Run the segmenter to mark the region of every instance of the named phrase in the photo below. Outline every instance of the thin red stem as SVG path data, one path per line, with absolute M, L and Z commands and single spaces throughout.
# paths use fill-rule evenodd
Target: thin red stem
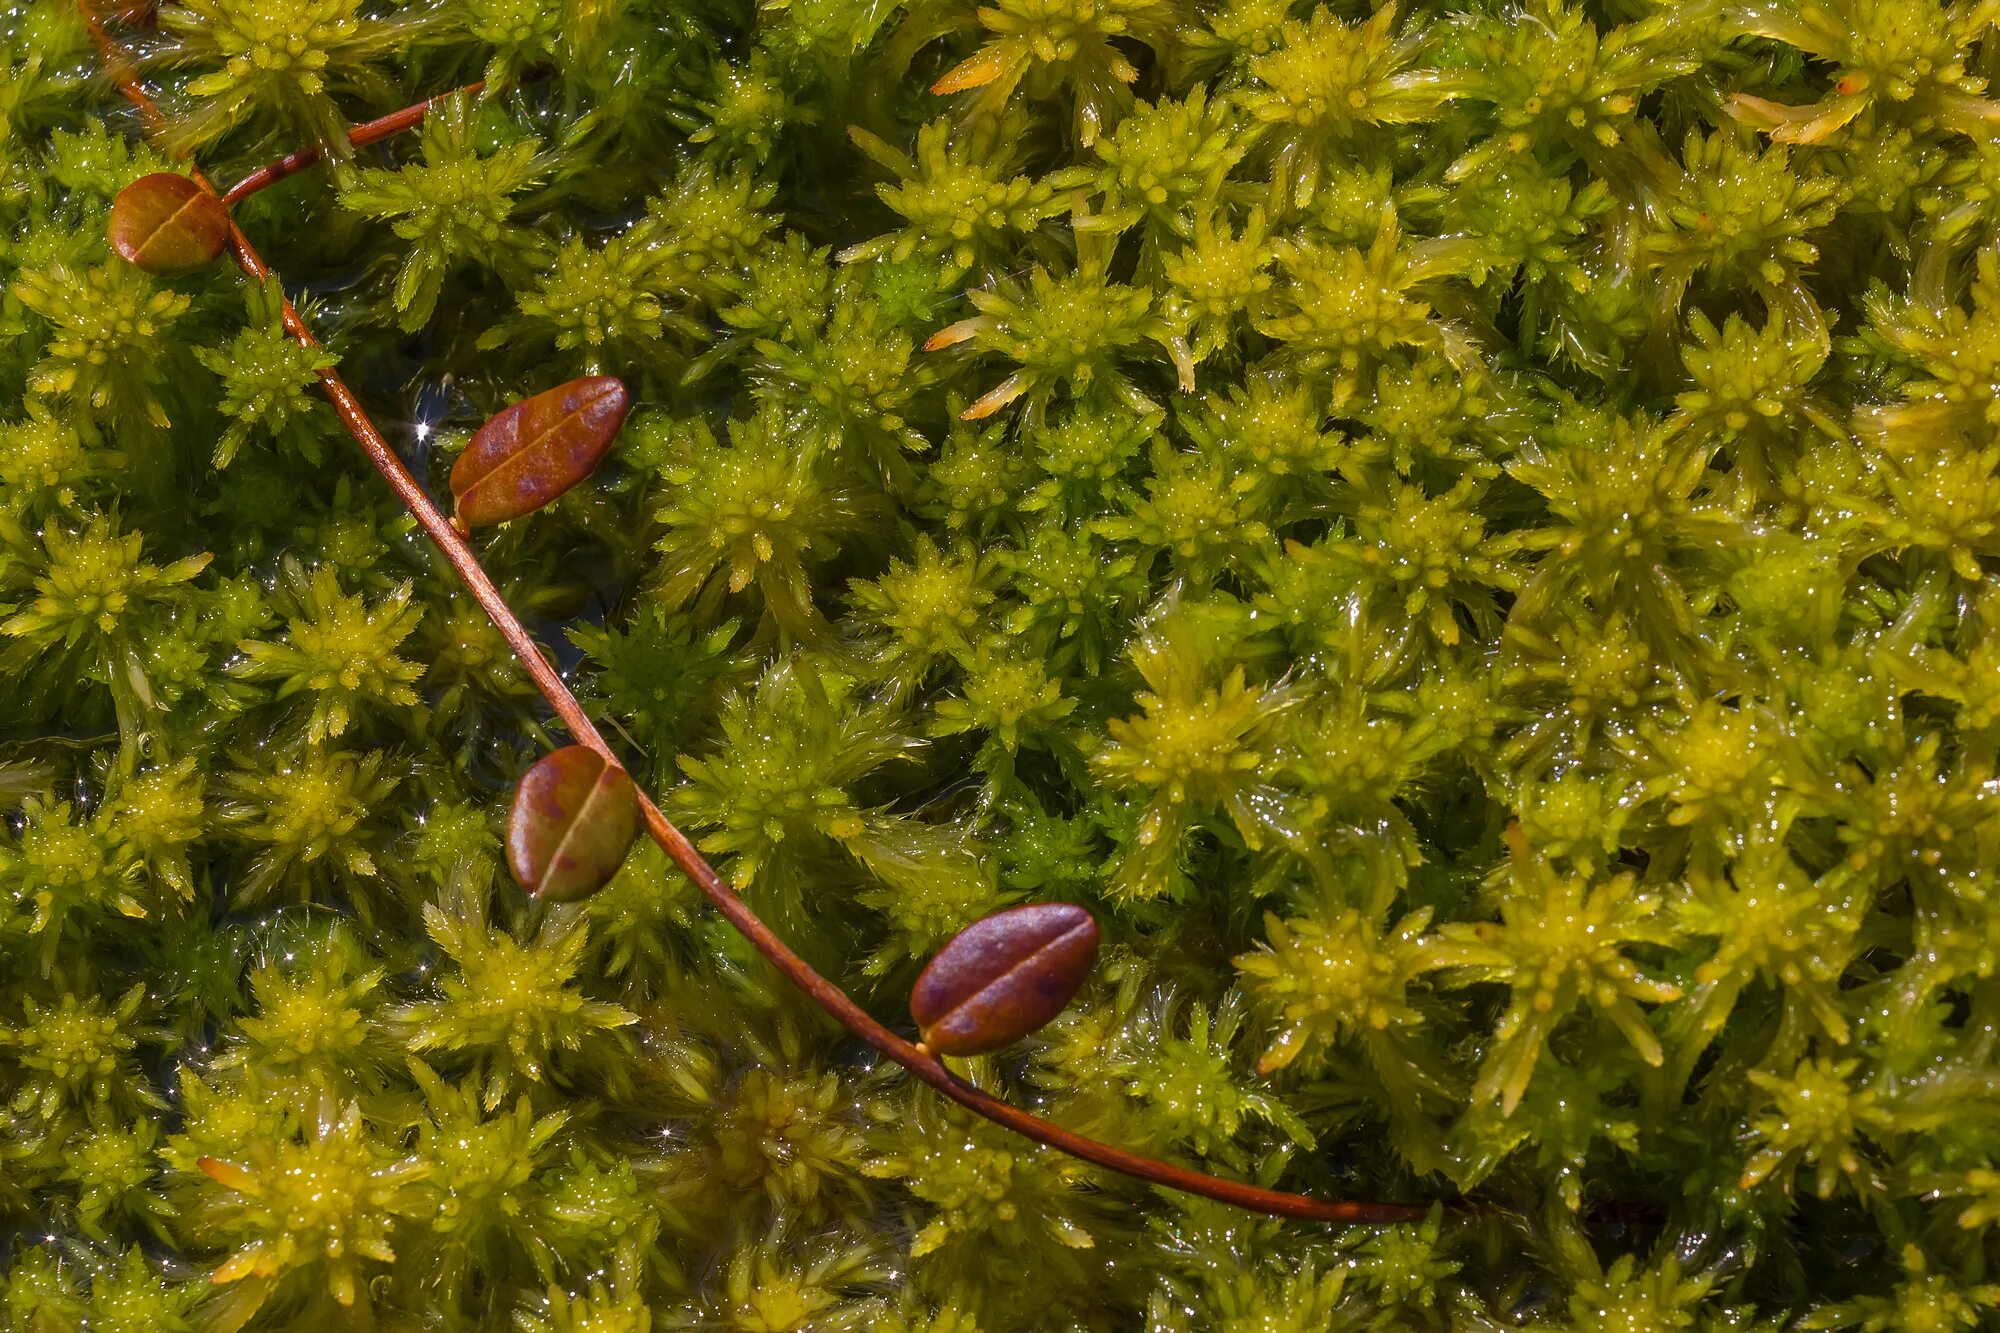
M 1424 1206 L 1330 1201 L 1223 1179 L 1083 1137 L 979 1090 L 952 1073 L 936 1057 L 888 1028 L 790 949 L 731 888 L 643 791 L 639 796 L 648 832 L 705 897 L 773 966 L 842 1025 L 932 1088 L 981 1116 L 1027 1138 L 1093 1164 L 1146 1181 L 1266 1214 L 1345 1223 L 1391 1223 L 1419 1220 L 1428 1213 Z M 322 388 L 356 442 L 442 553 L 505 638 L 558 717 L 577 739 L 616 764 L 616 755 L 500 593 L 467 543 L 390 448 L 342 378 L 331 369 L 321 372 Z M 110 73 L 152 131 L 164 127 L 164 116 L 134 76 L 87 0 L 78 2 Z M 251 177 L 220 199 L 242 198 L 253 180 L 258 189 L 319 159 L 297 154 Z M 237 263 L 254 279 L 266 281 L 271 273 L 232 219 L 230 249 Z M 304 346 L 317 347 L 316 339 L 288 300 L 283 305 L 284 327 Z M 420 123 L 427 102 L 371 125 L 396 124 L 375 137 Z M 214 187 L 195 169 L 191 177 L 214 195 Z
M 417 126 L 438 102 L 459 94 L 476 95 L 483 90 L 484 84 L 482 80 L 436 98 L 410 106 L 353 128 L 347 135 L 350 148 L 362 148 Z M 322 145 L 299 150 L 261 168 L 245 177 L 221 196 L 223 203 L 231 206 L 260 191 L 323 160 L 326 151 Z

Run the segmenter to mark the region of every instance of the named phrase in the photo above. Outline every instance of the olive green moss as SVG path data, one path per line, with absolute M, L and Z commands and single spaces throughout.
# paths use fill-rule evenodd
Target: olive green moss
M 7 1333 L 388 1329 L 541 1333 L 1105 1330 L 1975 1330 L 2000 1314 L 2000 496 L 2000 13 L 1991 0 L 1769 0 L 1765 3 L 1179 0 L 162 0 L 155 24 L 118 27 L 171 123 L 148 145 L 66 0 L 24 0 L 0 15 L 0 1320 Z M 505 646 L 353 448 L 313 386 L 333 360 L 431 486 L 485 415 L 579 373 L 622 375 L 637 404 L 611 463 L 549 510 L 479 537 L 480 554 L 643 780 L 796 947 L 892 1023 L 920 963 L 963 924 L 1010 901 L 1068 898 L 1099 914 L 1108 946 L 1080 1002 L 1041 1035 L 963 1072 L 1077 1130 L 1226 1175 L 1339 1198 L 1484 1201 L 1415 1226 L 1352 1229 L 1272 1220 L 1138 1186 L 1028 1145 L 943 1105 L 790 993 L 648 845 L 589 903 L 533 907 L 497 867 L 509 783 L 560 733 Z M 348 125 L 483 77 L 414 132 L 286 181 L 237 211 L 329 348 L 315 355 L 283 335 L 278 298 L 228 266 L 157 281 L 107 253 L 110 198 L 186 151 L 220 181 Z

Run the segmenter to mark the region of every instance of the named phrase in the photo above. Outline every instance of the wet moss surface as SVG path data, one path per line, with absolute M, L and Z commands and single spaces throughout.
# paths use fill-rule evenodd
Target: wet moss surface
M 169 0 L 110 24 L 168 121 L 149 141 L 67 0 L 33 0 L 0 22 L 0 1328 L 15 1330 L 1104 1330 L 1980 1328 L 2000 1316 L 1989 1268 L 2000 1220 L 2000 908 L 2000 258 L 1994 5 L 1927 1 L 1390 5 L 1154 0 Z M 343 432 L 314 382 L 333 363 L 435 495 L 475 428 L 505 405 L 588 374 L 622 378 L 632 409 L 608 463 L 545 510 L 477 533 L 478 553 L 644 785 L 783 936 L 892 1024 L 924 962 L 965 924 L 1016 902 L 1078 902 L 1103 930 L 1096 975 L 1050 1027 L 961 1071 L 1069 1128 L 1222 1175 L 1338 1199 L 1478 1202 L 1404 1227 L 1350 1228 L 1269 1219 L 1122 1181 L 952 1110 L 792 993 L 648 844 L 585 902 L 533 902 L 508 877 L 499 837 L 514 781 L 563 737 L 518 662 Z M 112 199 L 188 154 L 218 181 L 479 78 L 409 132 L 345 152 L 236 206 L 283 286 L 219 265 L 156 277 L 112 252 Z M 284 334 L 280 295 L 298 302 L 324 352 Z

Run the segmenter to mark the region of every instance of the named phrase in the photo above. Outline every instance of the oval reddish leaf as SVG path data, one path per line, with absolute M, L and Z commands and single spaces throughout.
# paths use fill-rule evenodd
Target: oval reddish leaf
M 581 378 L 509 406 L 480 428 L 454 466 L 450 478 L 458 523 L 465 528 L 504 522 L 538 510 L 590 475 L 608 450 L 627 413 L 630 403 L 624 384 L 614 377 Z
M 964 1056 L 997 1050 L 1039 1029 L 1065 1008 L 1089 974 L 1099 948 L 1099 931 L 1091 915 L 1082 907 L 1064 902 L 1013 907 L 978 921 L 959 933 L 938 952 L 919 978 L 911 995 L 911 1009 L 925 1045 L 938 1054 Z
M 618 870 L 638 832 L 639 812 L 633 785 L 626 771 L 587 746 L 575 745 L 556 750 L 538 761 L 519 782 L 510 814 L 507 839 L 509 866 L 520 885 L 535 897 L 564 902 L 583 898 L 601 888 Z
M 174 172 L 147 174 L 128 185 L 114 200 L 107 232 L 111 247 L 125 260 L 150 273 L 171 277 L 191 272 L 216 260 L 227 243 L 231 217 L 222 202 L 189 178 Z

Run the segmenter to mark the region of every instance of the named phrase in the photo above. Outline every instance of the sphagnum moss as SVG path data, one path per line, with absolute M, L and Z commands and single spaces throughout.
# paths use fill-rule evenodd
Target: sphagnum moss
M 972 3 L 163 0 L 113 27 L 167 110 L 166 140 L 221 180 L 484 74 L 425 125 L 237 206 L 329 344 L 315 353 L 284 335 L 278 292 L 216 268 L 156 279 L 107 248 L 110 201 L 167 160 L 118 114 L 73 0 L 30 0 L 0 20 L 0 1015 L 0 1327 L 12 1332 L 399 1327 L 549 1331 L 1782 1327 L 1971 1330 L 2000 1318 L 1995 1052 L 2000 346 L 1993 9 L 1967 0 L 1815 5 Z M 883 1015 L 956 928 L 1011 901 L 1082 901 L 1107 934 L 1100 975 L 1054 1027 L 963 1072 L 1064 1125 L 1224 1174 L 1332 1197 L 1481 1198 L 1502 1206 L 1374 1232 L 1279 1221 L 1126 1184 L 949 1111 L 817 1018 L 648 851 L 587 904 L 541 905 L 495 886 L 507 792 L 546 737 L 522 669 L 338 435 L 311 384 L 334 359 L 434 491 L 473 428 L 504 405 L 589 373 L 623 378 L 635 405 L 613 465 L 542 513 L 480 538 L 480 554 L 650 786 L 798 948 Z

